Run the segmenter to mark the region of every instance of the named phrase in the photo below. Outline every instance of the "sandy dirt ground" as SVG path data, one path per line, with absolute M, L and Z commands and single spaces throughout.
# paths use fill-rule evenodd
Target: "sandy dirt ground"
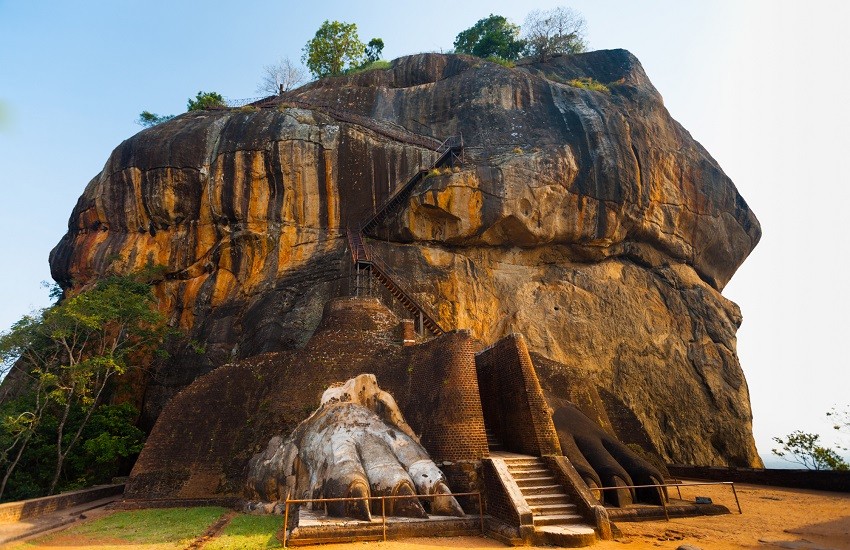
M 718 550 L 748 548 L 825 549 L 850 549 L 850 494 L 800 490 L 747 485 L 736 485 L 743 513 L 739 515 L 735 507 L 735 501 L 728 487 L 708 487 L 688 490 L 693 494 L 682 494 L 685 499 L 697 495 L 711 497 L 716 503 L 728 506 L 734 513 L 720 516 L 688 518 L 675 518 L 669 521 L 617 522 L 619 531 L 618 540 L 601 542 L 591 547 L 598 550 L 676 549 L 685 544 L 705 550 Z M 307 547 L 317 550 L 444 550 L 450 548 L 468 548 L 489 549 L 506 548 L 501 543 L 482 537 L 458 537 L 454 538 L 419 538 L 384 542 L 335 544 Z M 29 541 L 25 548 L 53 549 L 92 548 L 84 538 L 58 532 L 47 544 L 40 544 L 37 539 Z M 114 547 L 129 550 L 140 550 L 154 546 L 129 544 L 125 542 Z M 104 548 L 101 540 L 95 547 Z
M 668 521 L 617 522 L 620 533 L 617 541 L 604 541 L 592 546 L 594 550 L 675 549 L 684 544 L 707 550 L 721 550 L 746 548 L 820 549 L 850 550 L 850 494 L 800 490 L 735 484 L 743 513 L 738 515 L 733 495 L 728 487 L 711 487 L 689 488 L 683 497 L 708 496 L 716 503 L 726 505 L 734 513 L 719 516 L 688 518 L 674 518 Z M 370 550 L 442 550 L 449 548 L 505 548 L 502 544 L 491 539 L 476 537 L 456 538 L 424 538 L 382 543 L 359 543 L 305 547 L 317 550 L 352 550 L 363 548 Z

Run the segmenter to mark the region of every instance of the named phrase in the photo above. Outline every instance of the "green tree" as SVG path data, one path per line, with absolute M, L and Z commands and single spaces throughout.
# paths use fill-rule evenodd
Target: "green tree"
M 138 125 L 148 128 L 167 121 L 172 119 L 175 115 L 160 115 L 146 111 L 142 111 L 139 116 L 136 122 Z
M 832 449 L 820 445 L 820 435 L 808 433 L 797 430 L 783 438 L 776 437 L 772 438 L 777 444 L 782 445 L 781 449 L 772 448 L 772 453 L 786 461 L 799 464 L 810 470 L 839 470 L 844 471 L 850 469 L 847 463 Z
M 187 102 L 187 111 L 191 112 L 192 111 L 201 110 L 224 107 L 225 105 L 222 95 L 216 92 L 209 92 L 199 91 L 194 99 L 189 98 Z
M 587 49 L 586 37 L 586 23 L 582 15 L 578 12 L 569 8 L 560 7 L 550 10 L 535 10 L 529 13 L 523 25 L 523 33 L 527 46 L 527 52 L 536 57 L 541 62 L 545 62 L 547 58 L 555 54 L 573 54 L 583 52 Z
M 365 57 L 365 45 L 359 40 L 356 24 L 325 20 L 312 39 L 304 46 L 302 61 L 316 78 L 321 78 L 343 74 L 346 70 L 360 66 L 363 62 Z
M 455 51 L 485 58 L 492 56 L 507 60 L 515 60 L 519 58 L 525 47 L 525 42 L 519 39 L 520 28 L 516 25 L 511 23 L 503 16 L 492 14 L 488 17 L 480 20 L 474 25 L 458 34 L 454 42 Z
M 384 43 L 381 38 L 372 38 L 366 46 L 365 51 L 365 58 L 364 65 L 368 65 L 381 59 Z
M 162 316 L 155 308 L 155 301 L 149 285 L 135 277 L 111 276 L 100 281 L 93 287 L 34 315 L 25 316 L 7 332 L 0 335 L 0 354 L 4 365 L 14 364 L 17 374 L 28 380 L 32 406 L 23 412 L 22 420 L 12 420 L 14 413 L 6 414 L 3 426 L 9 445 L 5 446 L 4 481 L 9 479 L 38 429 L 42 427 L 48 407 L 54 412 L 55 425 L 51 428 L 54 443 L 53 474 L 47 488 L 48 495 L 54 493 L 66 461 L 79 442 L 92 416 L 101 404 L 111 380 L 160 347 L 169 331 Z

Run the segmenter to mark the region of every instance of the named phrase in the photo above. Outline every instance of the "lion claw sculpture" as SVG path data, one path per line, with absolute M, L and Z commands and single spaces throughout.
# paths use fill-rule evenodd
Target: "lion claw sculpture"
M 430 458 L 405 420 L 392 396 L 379 388 L 375 376 L 371 374 L 362 374 L 340 385 L 328 388 L 323 394 L 319 408 L 300 424 L 286 440 L 279 437 L 272 438 L 265 451 L 254 456 L 249 463 L 248 492 L 251 497 L 263 501 L 281 501 L 289 495 L 297 499 L 328 498 L 364 498 L 360 500 L 327 503 L 327 514 L 369 520 L 371 516 L 368 496 L 411 496 L 411 498 L 385 500 L 387 515 L 415 517 L 427 517 L 426 512 L 416 495 L 436 495 L 424 500 L 432 514 L 461 516 L 465 513 L 451 495 L 441 471 Z M 373 500 L 372 508 L 380 510 L 380 501 Z
M 644 459 L 638 456 L 628 447 L 606 432 L 571 403 L 554 410 L 553 419 L 560 442 L 562 451 L 569 459 L 591 490 L 603 487 L 619 487 L 605 492 L 604 499 L 610 504 L 620 507 L 629 505 L 636 501 L 661 505 L 666 498 L 666 489 L 653 487 L 644 487 L 636 489 L 626 489 L 632 486 L 654 486 L 663 484 L 663 474 L 654 466 Z

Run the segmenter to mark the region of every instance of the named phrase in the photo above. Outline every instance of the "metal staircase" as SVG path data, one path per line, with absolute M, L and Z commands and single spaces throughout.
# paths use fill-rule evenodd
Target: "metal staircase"
M 419 329 L 423 334 L 426 329 L 436 336 L 445 332 L 427 308 L 413 298 L 413 294 L 400 283 L 401 278 L 371 250 L 366 241 L 365 235 L 376 228 L 406 203 L 417 184 L 424 180 L 430 169 L 441 168 L 463 160 L 463 143 L 462 136 L 453 136 L 444 141 L 436 150 L 440 155 L 429 169 L 421 169 L 383 203 L 361 224 L 355 228 L 348 226 L 347 237 L 355 272 L 357 293 L 360 290 L 361 277 L 374 276 L 418 322 Z

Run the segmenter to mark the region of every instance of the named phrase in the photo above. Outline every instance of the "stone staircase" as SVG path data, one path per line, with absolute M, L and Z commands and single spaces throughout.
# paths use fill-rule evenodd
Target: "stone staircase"
M 568 547 L 586 546 L 596 542 L 596 534 L 593 528 L 585 524 L 585 520 L 578 512 L 577 507 L 563 489 L 547 466 L 540 458 L 520 455 L 509 455 L 505 453 L 499 456 L 506 464 L 510 473 L 531 510 L 536 542 Z
M 491 452 L 501 452 L 505 450 L 501 441 L 490 429 L 485 426 L 485 431 L 488 443 L 488 447 Z

